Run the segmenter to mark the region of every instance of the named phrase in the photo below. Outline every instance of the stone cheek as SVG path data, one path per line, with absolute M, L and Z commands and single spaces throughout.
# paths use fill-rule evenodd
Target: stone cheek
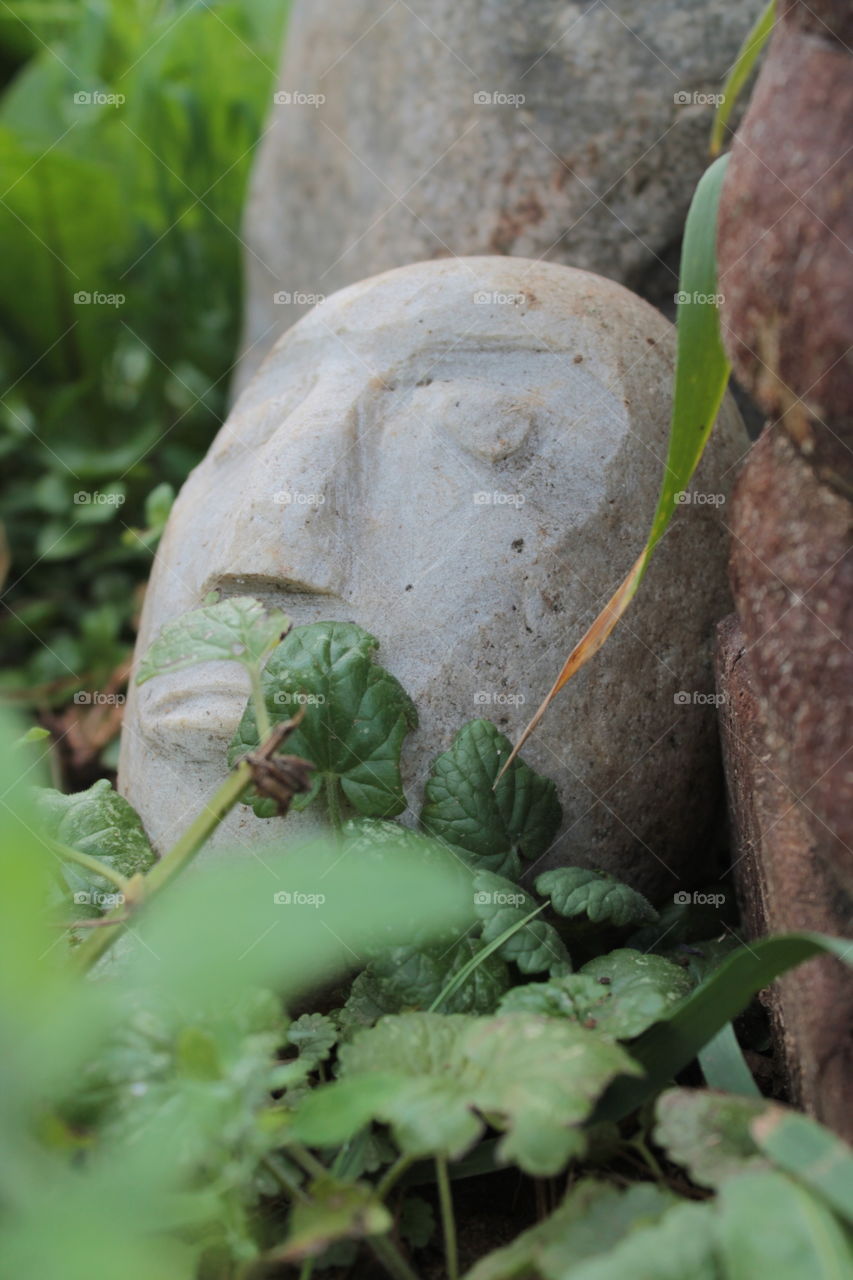
M 416 701 L 422 723 L 404 747 L 404 779 L 415 819 L 429 763 L 466 720 L 485 715 L 514 737 L 538 704 L 568 650 L 632 564 L 648 532 L 666 452 L 674 345 L 672 327 L 652 308 L 614 282 L 553 264 L 506 258 L 468 258 L 417 264 L 362 282 L 326 300 L 288 333 L 272 351 L 178 499 L 158 555 L 142 620 L 138 650 L 143 652 L 165 622 L 199 605 L 208 590 L 255 595 L 284 607 L 296 624 L 329 619 L 354 620 L 380 640 L 380 658 Z M 694 487 L 705 499 L 681 507 L 631 611 L 606 647 L 559 698 L 524 755 L 531 765 L 555 780 L 566 816 L 561 836 L 543 863 L 604 866 L 658 897 L 710 878 L 710 834 L 721 803 L 709 649 L 713 625 L 727 610 L 725 534 L 719 515 L 746 441 L 737 412 L 727 403 Z M 236 671 L 209 665 L 132 690 L 123 741 L 120 782 L 161 850 L 178 835 L 223 777 L 226 747 L 249 693 Z M 241 808 L 216 836 L 222 849 L 306 831 L 311 813 L 263 823 Z
M 677 275 L 664 264 L 681 235 L 690 197 L 705 165 L 713 102 L 755 15 L 741 0 L 659 0 L 654 5 L 615 0 L 606 5 L 524 0 L 415 0 L 378 10 L 373 0 L 295 0 L 277 91 L 253 173 L 243 231 L 246 243 L 247 303 L 243 357 L 237 380 L 242 389 L 274 339 L 311 306 L 311 299 L 386 269 L 421 260 L 477 253 L 540 257 L 596 271 L 635 288 L 672 299 Z

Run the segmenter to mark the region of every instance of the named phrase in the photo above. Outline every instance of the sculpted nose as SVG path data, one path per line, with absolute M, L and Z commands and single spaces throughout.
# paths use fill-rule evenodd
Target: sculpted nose
M 266 443 L 255 448 L 253 460 L 239 478 L 240 491 L 232 496 L 229 545 L 225 551 L 225 576 L 234 580 L 249 579 L 277 588 L 314 594 L 343 595 L 350 576 L 352 535 L 353 483 L 358 471 L 355 466 L 356 416 L 352 407 L 329 406 L 312 410 L 307 404 L 304 411 L 292 414 Z

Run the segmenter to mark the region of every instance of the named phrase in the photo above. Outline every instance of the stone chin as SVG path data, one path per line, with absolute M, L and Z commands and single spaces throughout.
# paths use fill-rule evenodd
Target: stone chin
M 315 307 L 273 348 L 179 496 L 157 556 L 141 622 L 137 653 L 143 653 L 164 623 L 199 605 L 207 593 L 251 594 L 284 607 L 296 624 L 327 619 L 354 620 L 380 640 L 379 660 L 397 675 L 417 703 L 422 723 L 404 750 L 404 777 L 415 814 L 429 762 L 466 720 L 485 714 L 513 737 L 536 707 L 566 653 L 631 565 L 648 532 L 666 453 L 674 347 L 673 328 L 654 309 L 612 281 L 554 264 L 501 257 L 439 260 L 401 268 L 348 287 Z M 725 536 L 717 502 L 682 507 L 629 614 L 604 650 L 561 696 L 524 756 L 556 781 L 566 815 L 563 833 L 543 865 L 574 863 L 607 867 L 652 892 L 671 892 L 711 874 L 696 836 L 709 830 L 719 801 L 714 709 L 700 698 L 711 691 L 710 640 L 713 623 L 726 611 Z M 232 667 L 209 665 L 153 681 L 130 693 L 119 781 L 161 851 L 177 837 L 225 774 L 225 752 L 248 693 Z M 726 495 L 747 441 L 735 407 L 727 401 L 696 482 L 697 491 Z M 299 834 L 313 824 L 309 814 L 263 823 L 244 808 L 223 824 L 213 844 L 226 848 Z M 700 696 L 687 707 L 673 701 L 680 689 Z

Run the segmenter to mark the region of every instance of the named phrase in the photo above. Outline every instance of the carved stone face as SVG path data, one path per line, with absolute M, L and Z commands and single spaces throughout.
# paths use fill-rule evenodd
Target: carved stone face
M 632 564 L 648 531 L 666 451 L 673 344 L 671 327 L 659 314 L 616 284 L 561 266 L 502 257 L 434 261 L 399 269 L 348 288 L 320 304 L 278 342 L 178 499 L 159 551 L 144 611 L 137 650 L 143 653 L 164 623 L 198 606 L 209 593 L 253 595 L 284 608 L 296 624 L 332 619 L 355 621 L 380 640 L 379 660 L 396 674 L 416 702 L 422 721 L 404 750 L 404 778 L 415 813 L 429 762 L 467 719 L 486 715 L 512 736 L 525 724 L 574 642 Z M 687 832 L 708 821 L 714 799 L 713 712 L 691 700 L 710 691 L 709 642 L 712 622 L 725 611 L 725 546 L 715 505 L 685 505 L 622 629 L 555 705 L 524 758 L 555 780 L 566 812 L 565 831 L 548 862 L 607 865 L 639 884 L 681 887 Z M 208 664 L 146 683 L 129 697 L 119 782 L 162 850 L 178 836 L 224 776 L 226 748 L 249 694 L 245 676 L 235 664 Z M 736 410 L 728 407 L 698 484 L 704 492 L 725 493 L 744 442 Z M 309 815 L 262 823 L 243 808 L 219 832 L 217 843 L 257 842 L 305 829 Z M 689 707 L 673 701 L 682 689 L 691 694 Z

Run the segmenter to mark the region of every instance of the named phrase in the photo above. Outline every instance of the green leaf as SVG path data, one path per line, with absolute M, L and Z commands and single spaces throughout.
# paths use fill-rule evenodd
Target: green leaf
M 768 1274 L 777 1280 L 845 1280 L 853 1273 L 853 1255 L 849 1237 L 828 1208 L 820 1201 L 780 1172 L 762 1172 L 743 1176 L 726 1184 L 721 1190 L 719 1236 L 726 1280 L 753 1280 L 758 1275 Z
M 849 942 L 819 934 L 802 932 L 782 935 L 753 942 L 734 953 L 708 978 L 662 1020 L 653 1025 L 631 1045 L 631 1054 L 646 1072 L 641 1080 L 617 1081 L 602 1100 L 595 1117 L 596 1121 L 617 1120 L 639 1106 L 688 1065 L 721 1028 L 741 1012 L 753 995 L 789 969 L 819 954 L 831 954 L 851 965 L 853 950 Z
M 717 1222 L 713 1206 L 680 1203 L 666 1210 L 656 1223 L 633 1230 L 605 1255 L 594 1258 L 575 1267 L 568 1261 L 565 1269 L 551 1271 L 547 1280 L 702 1280 L 723 1280 L 723 1274 L 718 1262 Z M 754 1280 L 761 1272 L 752 1272 L 750 1280 Z
M 482 956 L 485 949 L 481 939 L 466 937 L 451 946 L 427 949 L 413 948 L 394 948 L 376 958 L 367 969 L 374 981 L 373 988 L 386 1013 L 397 1013 L 407 1010 L 428 1010 L 446 986 L 471 961 Z M 443 1004 L 442 1013 L 483 1014 L 494 1012 L 499 999 L 509 986 L 509 973 L 506 964 L 497 953 L 482 959 Z
M 419 1196 L 411 1194 L 406 1196 L 400 1216 L 399 1225 L 400 1236 L 414 1249 L 418 1250 L 427 1246 L 434 1236 L 436 1227 L 434 1212 L 430 1203 Z
M 387 1233 L 393 1224 L 390 1213 L 375 1197 L 374 1189 L 368 1184 L 341 1182 L 329 1177 L 314 1182 L 309 1187 L 310 1203 L 297 1202 L 292 1212 L 288 1237 L 284 1245 L 267 1255 L 274 1260 L 289 1261 L 318 1256 L 333 1242 L 344 1239 L 360 1239 Z
M 126 799 L 117 793 L 106 779 L 99 779 L 87 791 L 65 794 L 50 788 L 37 788 L 35 794 L 35 805 L 39 828 L 47 837 L 97 859 L 127 879 L 138 873 L 144 874 L 155 862 L 155 856 L 138 815 Z M 75 915 L 83 917 L 100 915 L 114 904 L 115 884 L 75 863 L 63 860 L 59 863 L 62 875 L 75 901 Z
M 776 9 L 776 0 L 770 0 L 749 32 L 723 85 L 722 98 L 716 110 L 710 145 L 710 155 L 718 156 L 722 148 L 727 125 L 741 92 L 769 38 L 775 25 Z
M 686 1168 L 695 1183 L 715 1190 L 730 1178 L 741 1173 L 769 1169 L 769 1161 L 763 1156 L 750 1132 L 750 1122 L 767 1111 L 765 1100 L 698 1090 L 672 1089 L 663 1093 L 657 1101 L 654 1138 L 674 1162 Z
M 521 924 L 538 906 L 534 899 L 512 881 L 488 871 L 478 871 L 474 877 L 474 909 L 478 918 L 483 921 L 482 940 L 489 944 L 499 938 L 501 934 Z M 556 930 L 546 921 L 534 919 L 520 927 L 500 945 L 499 952 L 505 960 L 515 963 L 523 973 L 566 972 L 571 968 L 571 960 L 563 942 Z
M 288 753 L 308 758 L 317 768 L 313 790 L 293 801 L 293 809 L 305 809 L 316 797 L 322 785 L 341 787 L 347 800 L 358 814 L 374 818 L 391 818 L 407 807 L 400 774 L 400 754 L 405 735 L 418 724 L 415 706 L 394 676 L 372 660 L 379 641 L 353 623 L 324 622 L 294 628 L 272 654 L 262 676 L 263 698 L 272 724 L 289 719 L 302 707 L 306 711 L 302 724 L 287 740 Z M 253 706 L 248 706 L 229 750 L 230 762 L 258 745 L 258 733 Z M 270 801 L 255 801 L 253 805 L 259 816 L 271 816 Z
M 234 597 L 191 612 L 164 626 L 159 636 L 150 647 L 139 665 L 136 683 L 141 684 L 157 675 L 181 670 L 201 662 L 226 660 L 235 661 L 248 668 L 256 667 L 279 640 L 289 624 L 285 614 L 278 609 L 268 613 L 260 602 L 250 597 Z
M 298 1049 L 300 1059 L 315 1065 L 328 1058 L 338 1038 L 338 1033 L 331 1019 L 319 1013 L 305 1013 L 290 1024 L 287 1031 L 287 1042 Z
M 584 915 L 594 924 L 609 924 L 618 927 L 651 923 L 658 919 L 658 914 L 645 897 L 608 874 L 576 867 L 567 867 L 548 871 L 538 877 L 535 883 L 537 892 L 550 898 L 555 911 L 562 916 L 570 918 Z
M 544 1221 L 522 1233 L 508 1246 L 488 1254 L 466 1275 L 465 1280 L 528 1280 L 532 1276 L 549 1278 L 571 1274 L 570 1268 L 607 1251 L 636 1228 L 656 1222 L 675 1201 L 673 1194 L 649 1184 L 638 1184 L 622 1191 L 606 1183 L 585 1179 L 572 1188 L 561 1205 Z
M 512 749 L 509 740 L 489 721 L 481 719 L 468 722 L 455 736 L 449 749 L 434 760 L 425 789 L 425 800 L 420 819 L 423 829 L 461 852 L 472 866 L 515 878 L 520 874 L 522 863 L 541 856 L 551 847 L 563 817 L 553 782 L 538 775 L 519 759 L 495 782 Z
M 853 1152 L 847 1143 L 809 1117 L 778 1106 L 771 1106 L 752 1122 L 751 1131 L 757 1146 L 780 1168 L 805 1184 L 822 1198 L 853 1226 Z
M 643 954 L 629 948 L 622 948 L 592 960 L 582 967 L 580 973 L 598 980 L 605 979 L 617 1006 L 609 1023 L 605 1014 L 605 1026 L 618 1026 L 620 1038 L 630 1038 L 638 1035 L 657 1020 L 665 1016 L 689 992 L 691 985 L 688 975 L 678 966 L 660 956 Z
M 400 1151 L 413 1155 L 439 1154 L 454 1158 L 465 1152 L 483 1132 L 486 1122 L 506 1133 L 497 1149 L 500 1160 L 513 1161 L 533 1176 L 552 1176 L 585 1147 L 579 1127 L 613 1074 L 635 1070 L 630 1058 L 620 1047 L 568 1023 L 516 1014 L 492 1019 L 417 1013 L 385 1018 L 375 1028 L 361 1032 L 340 1049 L 340 1082 L 318 1089 L 303 1103 L 293 1122 L 293 1136 L 314 1146 L 345 1141 L 372 1118 L 389 1124 Z
M 631 981 L 617 990 L 595 977 L 582 972 L 513 988 L 501 999 L 498 1012 L 530 1012 L 545 1016 L 569 1019 L 612 1039 L 629 1039 L 643 1031 L 659 1016 L 665 996 L 656 989 L 651 996 L 645 981 L 638 988 Z

